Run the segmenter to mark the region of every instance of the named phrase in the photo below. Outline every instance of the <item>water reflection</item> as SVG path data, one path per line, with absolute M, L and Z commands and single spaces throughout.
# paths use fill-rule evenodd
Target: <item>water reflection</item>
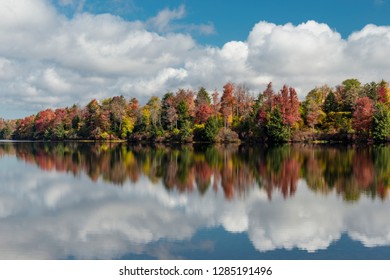
M 347 201 L 356 201 L 364 194 L 372 198 L 387 199 L 390 185 L 390 146 L 360 147 L 332 146 L 287 146 L 268 148 L 262 147 L 216 146 L 181 146 L 177 147 L 159 146 L 132 146 L 116 143 L 103 144 L 79 143 L 55 143 L 31 142 L 29 143 L 1 143 L 0 148 L 0 155 L 15 155 L 18 159 L 35 164 L 42 170 L 48 171 L 52 170 L 71 173 L 75 176 L 85 173 L 94 182 L 100 179 L 122 187 L 128 181 L 134 183 L 144 176 L 153 183 L 162 182 L 167 191 L 190 192 L 197 190 L 201 195 L 212 190 L 218 193 L 220 185 L 225 197 L 229 200 L 236 196 L 243 197 L 249 189 L 256 187 L 266 190 L 269 200 L 275 192 L 280 192 L 285 199 L 294 195 L 297 190 L 298 179 L 304 179 L 311 190 L 324 194 L 335 192 Z
M 198 233 L 204 229 L 222 229 L 233 236 L 244 233 L 251 245 L 229 250 L 233 243 L 227 245 L 223 252 L 228 259 L 244 258 L 254 249 L 253 258 L 259 258 L 262 253 L 278 249 L 298 249 L 319 254 L 345 235 L 367 247 L 390 246 L 389 204 L 387 198 L 389 148 L 385 146 L 364 148 L 354 147 L 328 147 L 288 146 L 276 148 L 217 147 L 135 147 L 117 144 L 105 145 L 81 143 L 0 143 L 0 259 L 56 259 L 69 258 L 106 259 L 119 258 L 129 255 L 163 259 L 190 258 L 194 250 L 202 259 L 217 253 L 220 233 L 198 237 Z M 390 259 L 390 253 L 382 258 Z

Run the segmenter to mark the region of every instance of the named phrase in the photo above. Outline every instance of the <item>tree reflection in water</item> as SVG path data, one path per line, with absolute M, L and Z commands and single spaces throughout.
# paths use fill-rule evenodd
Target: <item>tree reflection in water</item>
M 202 195 L 210 191 L 223 191 L 225 198 L 229 200 L 246 195 L 250 188 L 263 188 L 271 200 L 274 192 L 280 192 L 285 199 L 294 195 L 297 190 L 298 180 L 304 179 L 311 190 L 325 195 L 336 191 L 345 201 L 356 201 L 363 195 L 383 199 L 387 198 L 390 184 L 390 146 L 373 146 L 287 145 L 275 147 L 266 147 L 262 146 L 252 147 L 232 145 L 226 146 L 221 145 L 157 146 L 128 145 L 121 143 L 89 143 L 67 142 L 55 143 L 33 142 L 19 143 L 3 141 L 0 145 L 0 157 L 7 155 L 14 155 L 20 160 L 37 165 L 40 169 L 48 171 L 53 170 L 72 173 L 75 177 L 85 172 L 92 181 L 102 180 L 120 186 L 129 181 L 136 182 L 143 176 L 155 183 L 161 181 L 168 191 L 189 192 L 197 191 Z

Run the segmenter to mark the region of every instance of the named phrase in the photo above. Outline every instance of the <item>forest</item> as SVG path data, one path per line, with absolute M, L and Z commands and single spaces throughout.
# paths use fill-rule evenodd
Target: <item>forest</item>
M 256 96 L 245 85 L 229 82 L 224 85 L 221 94 L 216 90 L 210 94 L 203 86 L 197 91 L 186 89 L 179 89 L 175 92 L 167 92 L 160 98 L 156 96 L 151 97 L 146 104 L 141 106 L 136 98 L 127 99 L 123 96 L 116 96 L 102 100 L 93 99 L 86 106 L 74 105 L 70 107 L 53 109 L 49 108 L 22 119 L 12 120 L 0 119 L 0 139 L 29 140 L 94 140 L 144 142 L 178 142 L 182 143 L 199 142 L 264 142 L 343 141 L 384 142 L 390 140 L 390 92 L 389 85 L 385 80 L 363 84 L 358 79 L 348 79 L 333 88 L 326 85 L 312 89 L 306 96 L 304 100 L 300 101 L 294 88 L 286 85 L 276 92 L 271 82 Z

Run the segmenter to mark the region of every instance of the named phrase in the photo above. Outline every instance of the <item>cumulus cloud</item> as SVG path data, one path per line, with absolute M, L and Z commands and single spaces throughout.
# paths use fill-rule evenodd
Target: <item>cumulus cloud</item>
M 333 71 L 340 71 L 343 61 L 343 53 L 345 45 L 339 34 L 334 32 L 326 24 L 319 24 L 313 21 L 296 26 L 289 24 L 278 26 L 265 22 L 261 22 L 256 25 L 251 32 L 248 39 L 248 44 L 250 52 L 250 64 L 258 71 L 263 71 L 279 79 L 288 79 L 302 84 L 308 77 L 316 79 L 321 75 L 325 76 L 334 75 Z
M 190 34 L 194 32 L 214 33 L 213 23 L 199 24 L 184 24 L 180 22 L 186 15 L 185 6 L 160 11 L 155 17 L 145 21 L 129 21 L 111 14 L 96 15 L 80 11 L 70 18 L 61 15 L 47 0 L 4 0 L 0 8 L 0 105 L 2 112 L 13 110 L 9 117 L 21 117 L 47 107 L 65 107 L 75 103 L 86 104 L 92 96 L 97 98 L 123 94 L 127 97 L 138 97 L 143 104 L 152 94 L 161 96 L 168 90 L 174 91 L 180 87 L 190 87 L 194 89 L 204 86 L 209 90 L 220 89 L 227 82 L 245 83 L 254 92 L 262 91 L 268 82 L 273 81 L 276 89 L 286 83 L 297 88 L 300 99 L 312 88 L 326 84 L 333 86 L 350 77 L 361 79 L 362 83 L 386 79 L 390 76 L 388 51 L 390 44 L 390 27 L 369 25 L 345 38 L 325 24 L 309 21 L 296 26 L 291 24 L 279 25 L 262 21 L 256 24 L 249 33 L 247 40 L 226 42 L 222 47 L 204 46 L 196 42 Z M 61 0 L 62 5 L 80 5 L 83 1 Z M 23 96 L 35 97 L 35 104 Z

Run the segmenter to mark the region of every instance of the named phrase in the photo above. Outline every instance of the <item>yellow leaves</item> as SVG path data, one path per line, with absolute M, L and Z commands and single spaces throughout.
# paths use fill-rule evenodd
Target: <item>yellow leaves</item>
M 124 164 L 128 167 L 134 166 L 136 163 L 136 159 L 133 152 L 131 151 L 126 151 L 126 149 L 122 149 L 123 157 Z
M 225 166 L 224 167 L 228 170 L 233 170 L 233 162 L 232 158 L 230 158 L 225 162 Z
M 329 128 L 333 128 L 337 132 L 348 132 L 352 130 L 351 117 L 351 113 L 349 112 L 330 112 L 327 116 L 327 123 L 329 126 Z
M 151 111 L 149 106 L 147 105 L 145 105 L 142 109 L 141 113 L 144 124 L 148 126 L 150 125 L 150 121 Z
M 233 114 L 229 114 L 228 119 L 227 117 L 227 122 L 230 127 L 233 121 Z
M 384 93 L 386 100 L 386 104 L 390 104 L 390 90 L 388 86 L 384 88 Z
M 122 125 L 121 134 L 121 138 L 123 139 L 127 138 L 128 135 L 132 133 L 135 125 L 136 119 L 132 117 L 124 117 Z
M 104 132 L 100 134 L 100 139 L 105 140 L 109 139 L 110 135 L 106 132 Z
M 107 152 L 109 149 L 109 145 L 106 143 L 102 143 L 99 147 L 100 152 Z
M 325 112 L 321 110 L 319 110 L 318 123 L 318 124 L 322 124 L 326 118 L 326 116 L 327 116 Z
M 174 136 L 175 135 L 179 135 L 180 134 L 180 130 L 176 128 L 174 128 L 172 132 Z
M 194 130 L 199 129 L 204 129 L 205 125 L 206 124 L 194 124 Z
M 150 158 L 148 157 L 147 157 L 142 165 L 142 170 L 144 174 L 150 174 L 151 166 Z

